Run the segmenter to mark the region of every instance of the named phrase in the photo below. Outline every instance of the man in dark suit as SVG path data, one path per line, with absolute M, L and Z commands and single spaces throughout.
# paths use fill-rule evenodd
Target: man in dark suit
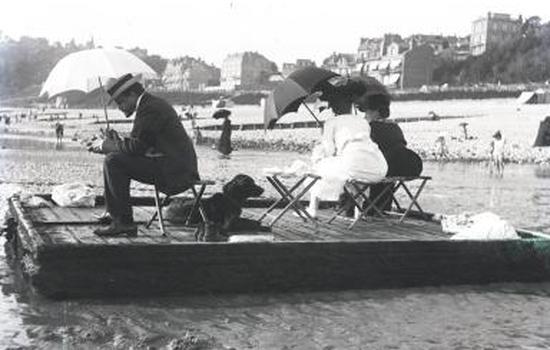
M 109 226 L 95 230 L 96 234 L 102 236 L 137 235 L 137 227 L 133 220 L 132 208 L 130 204 L 130 181 L 135 180 L 143 183 L 152 184 L 156 182 L 162 192 L 172 194 L 180 192 L 190 187 L 193 182 L 199 180 L 196 153 L 192 142 L 182 125 L 175 110 L 165 101 L 146 92 L 138 79 L 131 74 L 127 74 L 107 84 L 107 92 L 111 97 L 110 101 L 115 101 L 119 109 L 128 117 L 135 114 L 132 130 L 128 138 L 120 138 L 116 133 L 108 132 L 105 139 L 96 141 L 89 145 L 89 151 L 106 154 L 103 167 L 105 192 L 106 214 L 100 221 L 111 222 Z

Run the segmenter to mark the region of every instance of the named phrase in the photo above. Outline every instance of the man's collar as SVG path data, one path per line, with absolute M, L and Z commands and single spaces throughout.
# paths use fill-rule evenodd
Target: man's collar
M 130 114 L 126 116 L 128 118 L 133 116 L 135 118 L 136 115 L 139 108 L 139 106 L 143 97 L 145 94 L 145 92 L 143 92 L 138 98 L 136 102 L 136 104 L 133 112 Z
M 136 104 L 136 112 L 139 107 L 140 103 L 142 99 L 145 94 L 145 92 L 143 92 L 138 98 Z

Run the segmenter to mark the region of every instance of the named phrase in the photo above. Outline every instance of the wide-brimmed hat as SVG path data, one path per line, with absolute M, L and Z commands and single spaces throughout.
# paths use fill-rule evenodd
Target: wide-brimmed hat
M 114 100 L 121 94 L 133 85 L 137 83 L 138 85 L 140 82 L 140 76 L 138 75 L 135 76 L 130 73 L 128 73 L 116 79 L 111 79 L 106 83 L 105 89 L 110 96 L 108 103 L 110 103 Z

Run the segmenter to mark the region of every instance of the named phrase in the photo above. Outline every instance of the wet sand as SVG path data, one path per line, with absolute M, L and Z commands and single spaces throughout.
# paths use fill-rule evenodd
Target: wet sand
M 5 256 L 0 253 L 0 345 L 6 348 L 35 349 L 155 349 L 406 349 L 513 348 L 544 349 L 550 347 L 549 321 L 550 301 L 549 284 L 503 284 L 484 286 L 441 287 L 369 291 L 348 291 L 328 293 L 303 293 L 268 295 L 203 295 L 194 297 L 102 300 L 52 301 L 30 293 L 23 281 L 7 266 Z M 513 224 L 550 233 L 550 179 L 536 177 L 532 165 L 508 165 L 503 180 L 489 177 L 487 169 L 481 165 L 453 163 L 447 164 L 428 162 L 425 167 L 425 173 L 434 177 L 424 193 L 422 202 L 427 210 L 450 213 L 490 210 L 507 219 Z M 101 194 L 101 156 L 84 152 L 79 143 L 66 141 L 61 149 L 56 149 L 54 139 L 47 134 L 35 139 L 36 133 L 30 132 L 31 137 L 0 135 L 4 149 L 0 149 L 0 212 L 5 212 L 5 197 L 19 188 L 33 192 L 48 192 L 54 184 L 76 181 L 89 182 Z M 207 147 L 199 147 L 200 170 L 205 176 L 218 181 L 218 186 L 240 172 L 251 174 L 271 194 L 268 184 L 262 180 L 262 167 L 286 166 L 294 159 L 308 160 L 307 154 L 237 150 L 230 160 L 219 160 L 215 151 Z M 151 189 L 135 185 L 133 191 L 137 194 Z

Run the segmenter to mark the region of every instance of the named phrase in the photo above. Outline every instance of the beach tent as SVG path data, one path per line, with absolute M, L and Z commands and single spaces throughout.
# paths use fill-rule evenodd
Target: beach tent
M 542 89 L 538 89 L 535 91 L 528 91 L 530 92 L 525 91 L 521 93 L 517 100 L 519 104 L 541 104 L 550 103 L 550 91 L 546 91 Z
M 520 104 L 532 104 L 537 103 L 537 97 L 535 92 L 529 91 L 525 91 L 520 94 L 521 95 L 517 98 L 517 102 Z

